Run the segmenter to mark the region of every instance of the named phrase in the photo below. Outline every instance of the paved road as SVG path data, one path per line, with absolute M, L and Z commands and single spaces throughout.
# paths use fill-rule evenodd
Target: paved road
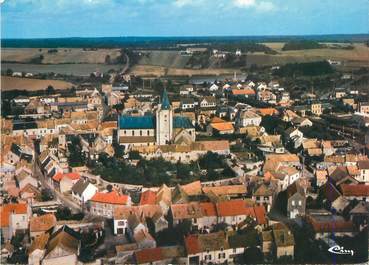
M 127 54 L 125 52 L 124 56 L 126 57 L 126 64 L 120 73 L 121 74 L 125 74 L 128 69 L 129 69 L 130 65 L 130 60 Z
M 33 173 L 35 177 L 39 180 L 43 188 L 46 188 L 51 190 L 55 198 L 56 198 L 63 203 L 63 205 L 67 206 L 71 209 L 72 213 L 77 213 L 81 212 L 81 209 L 79 205 L 73 201 L 67 198 L 62 194 L 56 190 L 55 189 L 46 179 L 40 168 L 40 164 L 37 152 L 36 151 L 35 160 L 35 161 L 33 165 Z

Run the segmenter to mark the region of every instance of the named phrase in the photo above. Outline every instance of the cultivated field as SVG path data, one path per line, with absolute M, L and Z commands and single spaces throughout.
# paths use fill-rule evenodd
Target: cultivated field
M 229 75 L 233 75 L 235 71 L 236 73 L 240 73 L 240 69 L 201 69 L 197 70 L 193 69 L 173 68 L 169 68 L 160 66 L 148 65 L 136 65 L 130 69 L 130 73 L 135 75 L 144 76 L 158 76 L 158 77 L 167 75 L 170 76 L 200 76 Z
M 29 91 L 44 90 L 50 85 L 54 87 L 54 89 L 59 89 L 59 90 L 71 88 L 73 84 L 68 82 L 56 80 L 43 80 L 39 79 L 23 78 L 4 76 L 1 76 L 1 91 L 18 90 L 25 90 Z
M 263 43 L 267 46 L 275 50 L 280 54 L 276 55 L 266 55 L 264 59 L 275 64 L 290 62 L 312 61 L 329 59 L 334 60 L 338 60 L 348 64 L 354 63 L 361 66 L 369 66 L 369 48 L 365 44 L 359 43 L 352 44 L 355 48 L 351 50 L 326 48 L 324 49 L 310 49 L 306 50 L 286 51 L 282 51 L 282 47 L 284 46 L 284 43 Z M 322 43 L 327 45 L 331 47 L 336 43 Z M 342 46 L 348 45 L 346 44 L 336 44 Z
M 175 68 L 184 68 L 188 61 L 190 57 L 191 56 L 186 56 L 180 55 L 179 51 L 148 51 L 150 52 L 145 52 L 143 56 L 142 55 L 138 63 L 138 64 L 143 65 L 153 65 L 166 67 Z
M 21 72 L 37 74 L 38 73 L 51 73 L 51 72 L 64 75 L 87 76 L 96 71 L 104 73 L 112 69 L 119 70 L 123 68 L 123 65 L 116 65 L 94 64 L 54 64 L 50 65 L 40 64 L 11 63 L 2 63 L 0 67 L 4 70 L 11 69 L 15 72 Z
M 24 63 L 28 63 L 42 55 L 43 57 L 41 64 L 77 64 L 81 63 L 92 64 L 104 64 L 106 56 L 109 55 L 112 60 L 116 59 L 120 54 L 119 49 L 103 49 L 93 50 L 93 51 L 74 48 L 58 48 L 56 52 L 49 53 L 49 51 L 54 49 L 42 48 L 4 48 L 1 50 L 2 56 L 2 61 Z

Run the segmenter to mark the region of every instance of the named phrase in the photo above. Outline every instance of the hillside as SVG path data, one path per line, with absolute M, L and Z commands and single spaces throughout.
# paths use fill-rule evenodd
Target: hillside
M 68 82 L 56 80 L 43 80 L 39 79 L 23 78 L 4 76 L 1 76 L 1 90 L 3 91 L 16 90 L 25 90 L 30 91 L 43 90 L 47 88 L 50 84 L 54 89 L 58 89 L 62 90 L 70 88 L 74 85 L 73 84 Z

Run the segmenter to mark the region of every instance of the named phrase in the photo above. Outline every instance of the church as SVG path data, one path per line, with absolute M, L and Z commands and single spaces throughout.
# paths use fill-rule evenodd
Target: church
M 194 142 L 196 137 L 195 128 L 188 117 L 174 116 L 172 107 L 169 100 L 168 95 L 165 89 L 161 98 L 161 102 L 157 107 L 155 114 L 140 116 L 136 116 L 120 115 L 118 119 L 118 123 L 117 140 L 120 145 L 125 146 L 125 150 L 128 151 L 135 147 L 151 146 L 155 145 L 159 146 L 173 144 L 190 144 Z

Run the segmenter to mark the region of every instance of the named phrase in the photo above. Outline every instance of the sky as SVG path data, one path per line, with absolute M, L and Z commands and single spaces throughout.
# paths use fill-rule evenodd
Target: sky
M 267 35 L 293 35 L 348 34 L 369 33 L 369 15 L 368 0 L 0 0 L 1 6 L 1 38 L 44 38 L 67 37 L 107 37 L 130 36 L 244 36 Z

